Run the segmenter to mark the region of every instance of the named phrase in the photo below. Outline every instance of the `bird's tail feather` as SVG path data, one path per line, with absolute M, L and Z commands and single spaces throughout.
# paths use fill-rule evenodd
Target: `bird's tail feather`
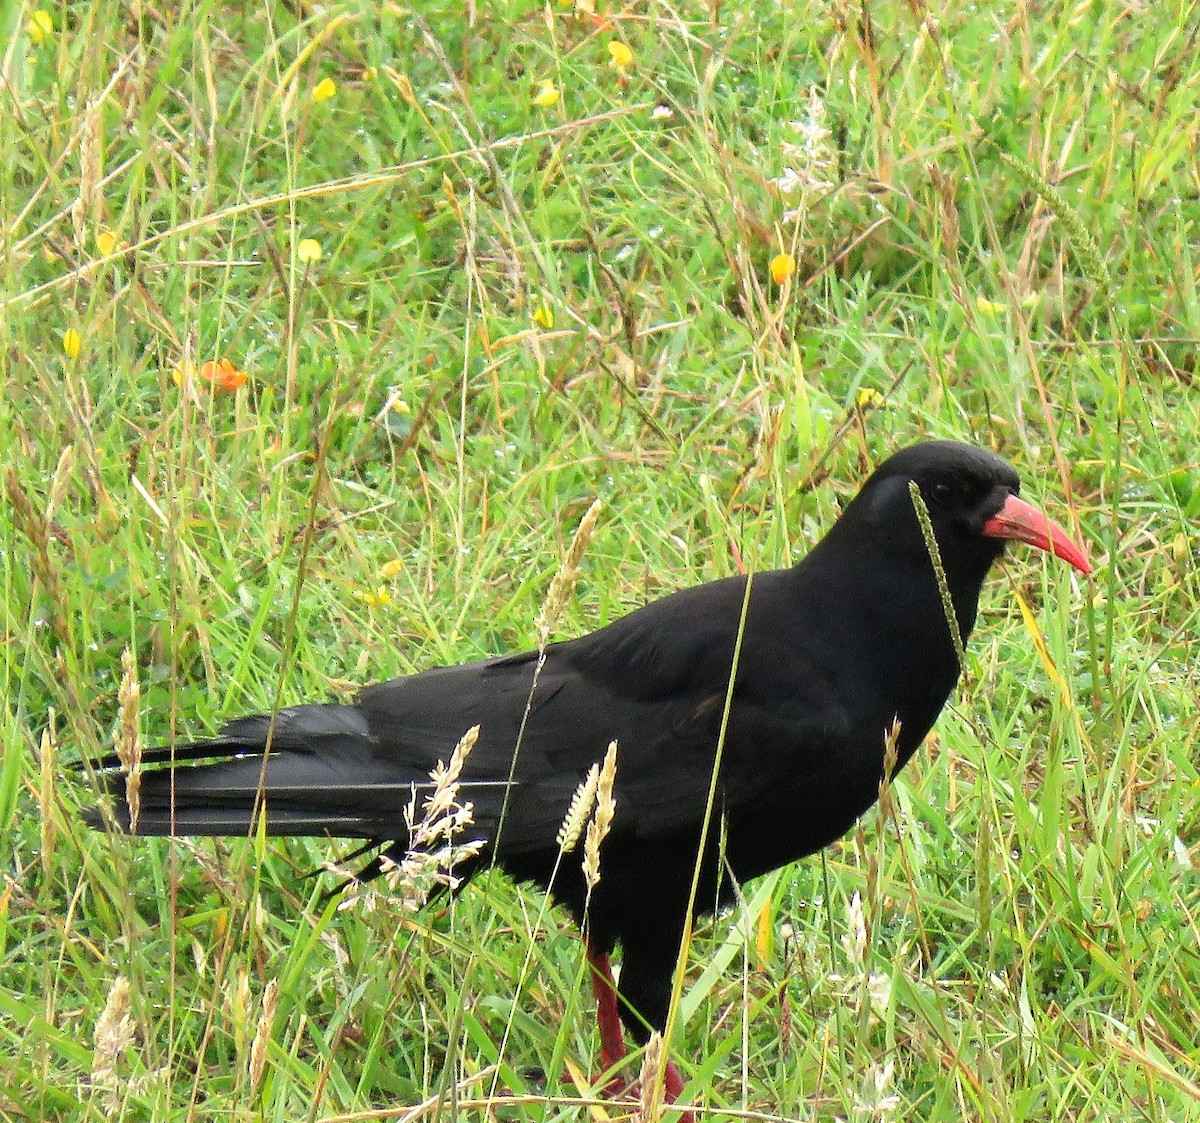
M 136 822 L 128 803 L 126 775 L 112 770 L 119 764 L 112 756 L 98 761 L 105 789 L 115 802 L 111 816 L 98 806 L 84 813 L 86 822 L 100 828 L 113 821 L 121 829 L 142 835 L 244 836 L 256 829 L 259 816 L 265 814 L 265 831 L 271 835 L 404 840 L 407 834 L 404 815 L 415 793 L 429 787 L 429 776 L 372 758 L 373 741 L 362 714 L 351 706 L 300 706 L 280 713 L 274 723 L 264 716 L 240 719 L 227 725 L 216 739 L 147 750 L 140 761 L 151 766 L 139 772 Z

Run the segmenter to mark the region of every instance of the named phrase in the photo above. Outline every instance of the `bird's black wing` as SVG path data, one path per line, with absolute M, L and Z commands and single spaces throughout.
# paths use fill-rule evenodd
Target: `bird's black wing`
M 496 843 L 496 858 L 554 850 L 558 830 L 575 790 L 612 741 L 618 744 L 613 840 L 681 839 L 698 830 L 708 801 L 746 582 L 735 578 L 678 592 L 588 635 L 533 652 L 436 669 L 367 687 L 352 705 L 312 704 L 234 720 L 215 739 L 146 752 L 137 831 L 144 834 L 245 834 L 265 796 L 268 833 L 405 841 L 405 812 L 431 788 L 429 774 L 473 725 L 481 731 L 461 775 L 459 799 L 474 806 L 472 836 Z M 724 745 L 718 797 L 722 814 L 737 813 L 785 782 L 802 783 L 842 752 L 847 721 L 824 674 L 806 657 L 804 644 L 778 638 L 778 621 L 787 608 L 790 575 L 780 572 L 756 576 Z M 107 777 L 121 825 L 131 826 L 122 775 Z
M 463 795 L 474 803 L 477 823 L 493 838 L 503 813 L 502 854 L 551 847 L 574 790 L 611 741 L 618 742 L 614 839 L 654 839 L 696 830 L 707 803 L 733 661 L 745 581 L 733 578 L 673 595 L 594 633 L 532 653 L 436 670 L 366 688 L 358 702 L 374 743 L 373 758 L 412 770 L 427 769 L 448 756 L 461 733 L 477 723 L 481 732 L 463 773 Z M 787 574 L 756 577 L 753 595 L 765 606 L 749 617 L 724 743 L 719 798 L 723 812 L 749 805 L 780 782 L 820 771 L 827 756 L 837 756 L 849 725 L 825 677 L 796 650 L 772 637 L 770 606 Z

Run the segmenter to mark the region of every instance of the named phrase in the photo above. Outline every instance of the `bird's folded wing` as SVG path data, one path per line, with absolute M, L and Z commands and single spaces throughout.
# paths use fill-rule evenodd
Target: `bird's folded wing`
M 547 845 L 561 823 L 576 787 L 613 741 L 618 742 L 613 837 L 648 838 L 698 829 L 707 805 L 718 744 L 725 725 L 718 799 L 726 809 L 745 807 L 784 778 L 819 770 L 846 737 L 847 721 L 824 677 L 794 652 L 761 637 L 744 646 L 727 724 L 723 719 L 732 663 L 733 629 L 725 626 L 668 637 L 650 627 L 617 637 L 617 644 L 602 633 L 548 648 L 543 661 L 533 654 L 441 669 L 367 689 L 359 700 L 373 743 L 373 758 L 410 770 L 444 760 L 467 727 L 478 724 L 481 733 L 463 771 L 462 794 L 473 802 L 477 822 L 491 834 L 503 813 L 503 849 L 508 852 Z M 671 654 L 662 658 L 657 647 L 669 640 Z

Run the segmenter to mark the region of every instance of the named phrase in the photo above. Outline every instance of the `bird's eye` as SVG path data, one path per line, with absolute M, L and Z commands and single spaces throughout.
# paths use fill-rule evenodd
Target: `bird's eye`
M 951 484 L 943 480 L 933 483 L 930 489 L 930 497 L 932 501 L 941 506 L 947 506 L 951 504 L 955 497 L 955 490 Z

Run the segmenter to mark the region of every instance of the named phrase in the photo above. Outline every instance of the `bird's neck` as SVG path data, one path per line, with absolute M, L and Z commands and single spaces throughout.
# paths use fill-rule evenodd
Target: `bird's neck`
M 943 580 L 939 579 L 937 568 L 923 540 L 906 534 L 893 538 L 881 530 L 874 534 L 862 527 L 853 528 L 854 542 L 843 541 L 844 523 L 840 521 L 794 570 L 803 579 L 810 570 L 820 574 L 821 583 L 846 606 L 863 605 L 862 610 L 898 631 L 918 634 L 928 646 L 954 648 L 945 601 L 951 603 L 961 639 L 964 644 L 974 625 L 983 582 L 994 559 L 994 553 L 984 552 L 939 558 Z
M 905 727 L 905 742 L 911 752 L 926 732 L 957 682 L 961 668 L 943 597 L 931 560 L 912 552 L 869 555 L 867 564 L 845 563 L 845 552 L 833 555 L 834 564 L 822 558 L 820 546 L 793 571 L 797 584 L 797 603 L 820 605 L 813 620 L 801 622 L 803 628 L 825 621 L 823 634 L 836 635 L 836 641 L 823 655 L 829 666 L 845 676 L 847 667 L 860 681 L 845 686 L 858 699 L 874 699 L 880 707 L 874 718 L 888 723 L 896 715 Z M 948 572 L 947 585 L 961 644 L 965 645 L 975 622 L 982 575 Z

